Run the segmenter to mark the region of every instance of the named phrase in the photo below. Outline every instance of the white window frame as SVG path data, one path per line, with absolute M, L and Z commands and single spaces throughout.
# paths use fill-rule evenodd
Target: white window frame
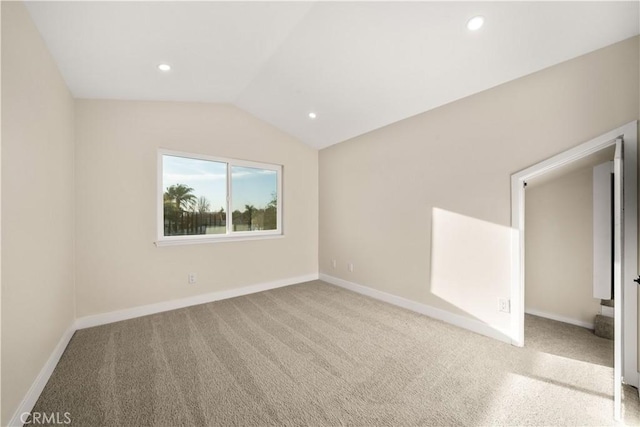
M 162 149 L 158 149 L 157 158 L 157 193 L 156 197 L 157 223 L 157 235 L 156 246 L 164 246 L 226 242 L 248 240 L 270 239 L 284 237 L 283 228 L 283 217 L 282 208 L 283 204 L 282 179 L 283 165 L 265 163 L 191 153 Z M 226 178 L 227 192 L 225 211 L 226 215 L 226 234 L 187 235 L 169 236 L 164 236 L 164 216 L 163 159 L 165 155 L 190 159 L 217 162 L 227 164 L 227 174 Z M 232 202 L 232 169 L 235 166 L 261 169 L 275 171 L 277 175 L 277 228 L 273 230 L 268 230 L 236 232 L 232 231 L 233 223 L 231 206 Z

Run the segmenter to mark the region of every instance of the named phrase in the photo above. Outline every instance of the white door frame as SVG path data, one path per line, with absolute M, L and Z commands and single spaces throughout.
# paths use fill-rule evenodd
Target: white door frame
M 637 202 L 638 121 L 633 121 L 621 127 L 523 170 L 512 175 L 511 180 L 511 223 L 513 231 L 511 266 L 511 308 L 512 344 L 520 347 L 524 346 L 525 274 L 525 250 L 524 246 L 525 208 L 525 195 L 524 188 L 526 181 L 590 155 L 605 148 L 615 145 L 616 139 L 622 138 L 624 150 L 624 246 L 622 291 L 620 296 L 616 296 L 616 305 L 619 297 L 622 301 L 623 320 L 622 325 L 622 374 L 624 383 L 639 387 L 638 362 L 638 285 L 632 281 L 638 275 L 637 262 L 638 243 Z
M 614 299 L 617 299 L 616 295 L 622 295 L 622 283 L 624 264 L 623 260 L 624 254 L 624 213 L 623 209 L 624 193 L 624 189 L 623 142 L 622 138 L 617 138 L 615 144 L 614 166 L 613 207 L 613 222 L 614 226 L 613 235 L 613 277 Z M 623 325 L 622 316 L 622 304 L 616 304 L 614 309 L 614 420 L 621 421 L 622 376 L 622 347 L 623 337 L 622 328 L 616 325 Z

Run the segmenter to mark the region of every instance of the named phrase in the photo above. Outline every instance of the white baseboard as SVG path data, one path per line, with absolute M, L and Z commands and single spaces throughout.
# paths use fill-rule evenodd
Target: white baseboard
M 227 290 L 214 292 L 176 300 L 136 307 L 129 309 L 122 310 L 79 318 L 67 329 L 15 412 L 8 425 L 12 427 L 24 425 L 20 419 L 21 415 L 32 410 L 59 361 L 71 338 L 76 330 L 115 322 L 176 309 L 250 294 L 319 279 L 319 274 L 306 275 Z
M 574 325 L 593 330 L 594 328 L 594 324 L 562 316 L 533 309 L 525 309 L 525 313 L 528 314 L 553 320 Z
M 454 325 L 461 328 L 511 344 L 512 340 L 508 333 L 493 328 L 483 322 L 420 303 L 401 297 L 348 281 L 321 273 L 319 279 L 326 282 L 363 295 L 395 305 Z
M 107 324 L 158 313 L 216 301 L 250 294 L 319 279 L 318 274 L 310 274 L 308 275 L 295 277 L 232 289 L 208 293 L 180 299 L 163 302 L 141 306 L 116 311 L 81 317 L 76 320 L 76 329 L 82 329 Z
M 21 419 L 21 414 L 30 412 L 33 408 L 58 363 L 68 344 L 76 330 L 75 324 L 71 324 L 63 334 L 55 348 L 22 400 L 9 422 L 8 426 L 23 426 Z

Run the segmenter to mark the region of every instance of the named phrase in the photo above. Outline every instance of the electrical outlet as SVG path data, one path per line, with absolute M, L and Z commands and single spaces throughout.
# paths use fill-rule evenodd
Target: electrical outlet
M 195 273 L 188 273 L 188 283 L 191 284 L 196 284 L 197 282 L 197 274 Z
M 510 313 L 510 300 L 508 299 L 499 298 L 499 311 L 501 312 Z
M 332 261 L 331 259 L 331 265 L 333 269 L 336 269 L 337 267 L 337 262 L 334 258 Z
M 352 263 L 348 263 L 348 270 L 349 272 L 353 272 L 354 270 L 354 264 Z

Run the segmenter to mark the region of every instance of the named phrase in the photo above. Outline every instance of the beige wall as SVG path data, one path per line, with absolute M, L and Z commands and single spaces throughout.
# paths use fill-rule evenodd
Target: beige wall
M 2 2 L 2 267 L 2 425 L 6 425 L 66 329 L 72 324 L 74 317 L 74 234 L 73 101 L 51 57 L 22 4 L 18 2 Z
M 498 312 L 498 298 L 509 298 L 510 257 L 507 249 L 509 236 L 505 230 L 510 224 L 510 175 L 542 160 L 639 118 L 638 92 L 638 41 L 636 37 L 380 129 L 320 151 L 320 268 L 321 272 L 478 320 L 502 331 L 510 330 L 509 314 Z M 354 273 L 347 272 L 346 262 L 354 262 Z M 331 259 L 338 260 L 338 269 L 331 268 Z M 490 269 L 481 268 L 488 261 Z
M 527 187 L 525 211 L 526 223 L 525 234 L 526 280 L 524 308 L 588 324 L 593 324 L 595 315 L 599 313 L 600 301 L 593 296 L 593 166 L 588 166 L 537 186 L 533 185 Z
M 176 299 L 214 291 L 317 273 L 318 187 L 318 152 L 235 107 L 215 104 L 77 100 L 76 104 L 77 276 L 78 317 Z M 156 247 L 156 202 L 157 148 L 279 164 L 283 165 L 284 238 L 277 239 L 166 247 Z M 198 285 L 187 285 L 188 272 L 197 272 Z

